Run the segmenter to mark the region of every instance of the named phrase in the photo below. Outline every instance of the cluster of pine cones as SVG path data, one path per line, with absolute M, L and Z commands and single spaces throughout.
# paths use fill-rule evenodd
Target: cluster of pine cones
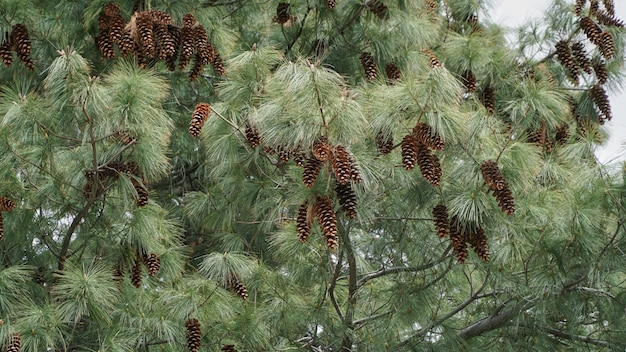
M 2 212 L 9 212 L 13 210 L 15 206 L 15 203 L 9 198 L 4 196 L 0 196 L 0 240 L 2 240 L 4 235 L 3 217 Z
M 459 263 L 463 264 L 467 260 L 468 252 L 468 243 L 479 257 L 485 262 L 489 261 L 489 251 L 487 242 L 487 238 L 482 227 L 478 226 L 462 227 L 456 216 L 449 220 L 447 207 L 441 203 L 433 208 L 432 212 L 434 223 L 440 238 L 450 235 L 450 240 L 456 257 Z
M 99 32 L 95 39 L 96 45 L 102 56 L 111 59 L 115 57 L 114 45 L 118 46 L 120 53 L 124 56 L 134 54 L 140 67 L 147 67 L 150 60 L 165 60 L 169 70 L 184 69 L 193 58 L 193 67 L 189 73 L 189 81 L 195 81 L 203 71 L 204 66 L 211 64 L 216 74 L 220 76 L 224 74 L 224 63 L 219 53 L 208 40 L 206 29 L 190 13 L 183 15 L 183 27 L 174 25 L 171 17 L 168 13 L 158 10 L 139 11 L 134 13 L 127 24 L 121 13 L 119 6 L 115 3 L 106 3 L 99 18 Z
M 122 173 L 125 173 L 134 176 L 132 179 L 132 183 L 137 193 L 136 204 L 140 207 L 146 206 L 148 204 L 149 196 L 148 190 L 145 185 L 145 181 L 139 181 L 134 178 L 139 176 L 139 165 L 135 162 L 111 162 L 95 170 L 87 170 L 84 174 L 86 181 L 83 191 L 84 196 L 88 199 L 91 195 L 95 188 L 95 196 L 97 197 L 105 191 L 104 181 L 109 180 L 116 181 Z M 123 135 L 127 138 L 131 138 L 127 134 Z
M 148 275 L 153 278 L 159 272 L 161 263 L 160 257 L 154 253 L 149 254 L 137 252 L 134 264 L 130 271 L 130 275 L 131 283 L 137 288 L 141 287 L 143 275 L 143 271 L 142 264 L 146 266 L 148 270 Z M 119 275 L 122 271 L 117 269 L 114 273 L 114 277 L 117 281 L 121 281 Z
M 401 144 L 402 158 L 402 164 L 406 170 L 412 170 L 415 166 L 415 164 L 419 165 L 420 170 L 424 178 L 434 186 L 438 186 L 441 180 L 442 174 L 441 166 L 438 157 L 430 151 L 432 150 L 441 151 L 445 146 L 445 142 L 432 127 L 424 123 L 418 122 L 414 127 L 411 133 L 406 135 L 403 139 Z M 382 149 L 380 145 L 378 150 Z
M 21 24 L 17 24 L 12 27 L 11 33 L 5 31 L 5 33 L 0 46 L 0 58 L 5 66 L 10 67 L 13 61 L 13 52 L 15 52 L 22 63 L 30 70 L 34 70 L 34 64 L 31 58 L 31 43 L 28 31 L 25 25 Z

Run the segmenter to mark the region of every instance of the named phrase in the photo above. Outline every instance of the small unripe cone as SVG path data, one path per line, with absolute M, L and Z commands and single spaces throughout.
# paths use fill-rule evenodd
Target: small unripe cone
M 572 44 L 572 53 L 577 65 L 581 68 L 588 74 L 591 74 L 593 71 L 590 59 L 588 57 L 584 45 L 580 42 L 576 42 Z
M 368 10 L 375 14 L 378 18 L 384 19 L 388 17 L 389 13 L 388 7 L 380 0 L 370 0 L 366 2 L 366 6 Z
M 232 275 L 229 281 L 230 286 L 241 299 L 246 300 L 248 296 L 248 292 L 246 287 L 244 283 L 239 280 L 236 276 Z
M 607 12 L 610 16 L 615 16 L 615 8 L 614 1 L 612 0 L 602 0 L 603 5 Z
M 482 92 L 481 101 L 488 113 L 488 114 L 493 115 L 495 112 L 495 99 L 494 92 L 491 86 L 487 86 Z
M 331 152 L 331 148 L 326 137 L 321 137 L 313 143 L 312 150 L 312 155 L 316 158 L 321 161 L 327 161 L 330 156 Z
M 315 182 L 320 172 L 323 162 L 313 157 L 308 158 L 305 167 L 304 165 L 303 178 L 303 183 L 307 188 L 311 188 Z
M 147 205 L 149 200 L 149 193 L 146 187 L 141 183 L 137 181 L 133 180 L 132 182 L 135 189 L 137 193 L 137 196 L 136 203 L 138 207 L 142 207 Z
M 440 204 L 433 208 L 432 213 L 435 226 L 438 232 L 438 236 L 441 238 L 445 237 L 448 234 L 449 228 L 448 211 L 446 205 Z
M 331 10 L 334 9 L 337 3 L 337 0 L 326 0 L 326 2 L 327 8 Z
M 154 46 L 153 29 L 152 18 L 148 12 L 139 12 L 136 17 L 136 21 L 138 40 L 142 53 L 147 57 L 151 57 L 154 52 Z
M 496 162 L 491 160 L 487 160 L 482 163 L 481 168 L 481 172 L 484 180 L 487 184 L 491 190 L 501 190 L 508 187 L 505 179 Z
M 255 148 L 260 144 L 261 138 L 257 128 L 252 126 L 249 122 L 246 122 L 245 129 L 245 135 L 249 145 L 253 148 Z
M 400 79 L 401 75 L 401 73 L 399 69 L 396 64 L 392 62 L 386 65 L 385 70 L 387 76 L 389 80 L 394 81 L 396 81 Z
M 609 32 L 605 31 L 600 34 L 600 41 L 599 48 L 601 52 L 603 57 L 608 60 L 612 59 L 615 53 L 615 47 L 612 35 Z
M 147 257 L 146 261 L 146 265 L 148 269 L 148 272 L 149 276 L 153 277 L 159 272 L 160 268 L 160 258 L 154 253 L 152 253 Z
M 600 34 L 602 30 L 591 18 L 587 17 L 583 17 L 580 21 L 580 26 L 583 31 L 587 37 L 593 44 L 598 45 L 600 44 Z
M 344 185 L 337 183 L 335 189 L 336 194 L 338 201 L 342 208 L 345 212 L 347 217 L 354 219 L 357 217 L 356 204 L 356 195 L 349 182 Z
M 602 86 L 598 84 L 592 86 L 590 91 L 590 95 L 595 104 L 602 114 L 605 120 L 612 120 L 612 116 L 611 107 L 609 101 L 608 96 L 606 92 Z
M 10 341 L 9 348 L 8 346 L 7 352 L 20 352 L 21 346 L 21 337 L 19 333 L 15 332 L 11 335 Z
M 418 145 L 417 158 L 417 162 L 420 168 L 420 171 L 425 179 L 434 186 L 438 186 L 441 180 L 442 172 L 439 160 L 436 155 L 432 154 L 428 147 L 423 144 L 419 143 Z
M 586 0 L 576 0 L 574 10 L 576 16 L 580 16 L 582 12 L 582 10 L 586 2 Z
M 237 351 L 234 346 L 235 345 L 223 345 L 221 349 L 221 351 L 228 352 L 237 352 Z
M 190 27 L 183 27 L 180 31 L 181 45 L 181 49 L 179 63 L 178 68 L 182 70 L 186 67 L 190 60 L 193 54 L 195 45 L 194 34 L 194 30 Z
M 290 19 L 291 18 L 290 9 L 290 4 L 285 2 L 282 2 L 277 5 L 276 14 L 275 18 L 274 16 L 273 22 L 275 22 L 279 24 L 283 24 L 287 23 Z
M 219 76 L 223 76 L 225 72 L 225 68 L 224 65 L 223 60 L 220 55 L 219 52 L 215 51 L 214 58 L 211 64 L 215 73 Z
M 10 34 L 6 31 L 1 45 L 0 46 L 0 58 L 5 66 L 10 67 L 12 63 L 13 58 L 12 47 L 12 43 Z
M 384 155 L 388 154 L 392 151 L 393 147 L 393 137 L 390 133 L 386 135 L 383 131 L 379 131 L 376 136 L 376 141 L 377 147 L 379 154 Z
M 113 43 L 110 38 L 107 32 L 100 32 L 95 38 L 95 43 L 99 51 L 104 58 L 111 59 L 115 58 L 115 53 L 113 47 Z
M 192 318 L 186 321 L 185 325 L 187 330 L 186 336 L 187 340 L 187 346 L 190 352 L 196 352 L 199 350 L 201 339 L 201 332 L 200 325 L 197 319 Z
M 360 60 L 363 68 L 364 68 L 368 82 L 374 80 L 377 75 L 377 69 L 374 58 L 373 57 L 370 52 L 362 52 L 360 56 Z
M 312 220 L 311 213 L 311 208 L 306 200 L 304 203 L 300 205 L 296 221 L 296 226 L 298 238 L 300 242 L 305 242 L 308 238 L 310 234 L 311 230 L 311 224 Z
M 138 255 L 132 268 L 131 273 L 131 283 L 137 288 L 141 287 L 142 281 L 142 261 L 140 257 Z
M 437 57 L 435 55 L 433 51 L 429 49 L 424 49 L 423 51 L 429 58 L 431 67 L 434 68 L 440 68 L 441 66 L 441 64 Z
M 462 77 L 462 81 L 467 90 L 468 93 L 474 93 L 476 90 L 477 86 L 477 82 L 476 78 L 472 72 L 473 71 L 467 70 L 463 73 Z
M 30 70 L 34 70 L 34 65 L 30 57 L 31 53 L 31 43 L 28 31 L 26 27 L 22 24 L 17 24 L 13 26 L 11 34 L 12 38 L 11 40 L 13 44 L 14 49 L 20 61 Z
M 315 208 L 317 217 L 322 229 L 326 242 L 327 247 L 331 250 L 336 249 L 338 245 L 337 226 L 336 214 L 334 212 L 332 200 L 327 195 L 322 197 L 317 197 Z
M 419 142 L 414 134 L 407 134 L 403 139 L 401 144 L 402 162 L 403 165 L 406 170 L 412 170 L 415 166 L 417 159 L 417 155 Z
M 9 198 L 4 196 L 0 196 L 0 211 L 11 211 L 14 209 L 15 205 L 15 203 Z
M 445 142 L 441 137 L 432 127 L 425 123 L 417 123 L 413 129 L 413 132 L 419 141 L 423 144 L 432 149 L 439 151 L 445 149 Z
M 484 232 L 484 230 L 480 227 L 479 227 L 468 234 L 468 242 L 474 251 L 484 262 L 488 262 L 490 258 L 489 257 L 489 250 L 487 241 L 487 237 Z
M 593 67 L 597 80 L 597 84 L 601 85 L 605 84 L 608 79 L 608 70 L 604 62 L 605 61 L 600 60 L 602 61 L 597 62 Z
M 211 108 L 209 104 L 202 102 L 196 105 L 196 106 L 190 122 L 189 133 L 194 137 L 198 137 L 204 124 L 208 118 L 211 111 Z
M 453 221 L 450 228 L 450 240 L 453 246 L 453 250 L 457 259 L 460 264 L 464 264 L 466 260 L 468 255 L 468 251 L 465 232 L 460 229 L 457 224 Z
M 337 145 L 333 148 L 331 157 L 332 167 L 338 182 L 340 184 L 344 185 L 350 181 L 352 177 L 350 158 L 350 156 L 346 149 L 341 145 Z
M 599 12 L 596 17 L 599 23 L 600 23 L 606 26 L 611 26 L 615 27 L 624 28 L 625 25 L 623 21 L 615 17 L 604 12 Z

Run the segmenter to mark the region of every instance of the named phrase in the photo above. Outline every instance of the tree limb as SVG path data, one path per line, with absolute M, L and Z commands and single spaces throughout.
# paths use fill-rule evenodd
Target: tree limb
M 509 309 L 502 311 L 504 308 L 504 304 L 497 308 L 492 315 L 489 316 L 467 326 L 460 331 L 457 335 L 462 339 L 467 340 L 480 335 L 486 332 L 500 328 L 509 324 L 511 318 L 518 314 L 525 304 L 519 303 Z

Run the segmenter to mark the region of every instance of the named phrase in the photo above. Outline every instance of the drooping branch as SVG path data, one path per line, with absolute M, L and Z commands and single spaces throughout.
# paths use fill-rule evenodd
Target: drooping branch
M 519 303 L 514 306 L 506 310 L 502 311 L 505 307 L 504 304 L 500 306 L 489 316 L 467 326 L 461 330 L 457 335 L 462 339 L 467 340 L 480 335 L 486 332 L 500 328 L 510 324 L 510 319 L 517 315 L 525 305 L 521 303 Z

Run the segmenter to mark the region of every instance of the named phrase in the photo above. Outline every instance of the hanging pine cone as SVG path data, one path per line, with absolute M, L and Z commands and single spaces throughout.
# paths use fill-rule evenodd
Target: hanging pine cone
M 329 196 L 323 196 L 321 197 L 317 197 L 315 207 L 317 218 L 321 226 L 326 242 L 327 247 L 331 250 L 336 249 L 338 245 L 337 226 L 336 214 L 335 214 L 332 201 Z
M 135 143 L 137 142 L 137 138 L 132 135 L 130 131 L 124 130 L 117 130 L 113 133 L 113 137 L 120 142 L 126 145 L 130 145 Z
M 389 80 L 393 81 L 397 81 L 400 79 L 401 75 L 400 71 L 396 64 L 392 62 L 386 65 L 385 70 L 387 76 Z
M 588 74 L 592 74 L 592 67 L 591 62 L 587 55 L 584 45 L 580 42 L 576 42 L 572 44 L 572 53 L 576 63 L 585 72 Z
M 595 17 L 599 11 L 599 4 L 598 0 L 590 0 L 589 15 Z
M 564 125 L 557 127 L 557 129 L 555 138 L 555 142 L 560 145 L 565 145 L 570 136 L 569 129 L 568 125 Z
M 593 67 L 597 80 L 597 85 L 602 85 L 606 83 L 608 79 L 608 71 L 604 61 L 600 59 Z
M 167 58 L 172 56 L 175 52 L 175 41 L 168 29 L 167 25 L 162 23 L 155 23 L 153 27 L 153 31 L 155 42 L 156 53 L 158 58 L 163 60 L 167 60 Z
M 350 184 L 350 183 L 343 185 L 336 183 L 335 190 L 338 201 L 342 208 L 345 212 L 347 217 L 354 219 L 357 217 L 356 204 L 356 195 Z
M 208 64 L 212 62 L 214 58 L 214 51 L 213 46 L 209 44 L 207 36 L 206 30 L 201 24 L 197 23 L 193 28 L 194 41 L 196 50 L 202 60 L 203 64 Z
M 135 44 L 130 27 L 129 23 L 124 29 L 121 36 L 120 43 L 118 44 L 120 51 L 125 58 L 135 50 Z
M 604 12 L 599 12 L 596 17 L 599 23 L 604 25 L 607 26 L 611 26 L 615 27 L 624 28 L 625 25 L 623 21 L 615 17 Z
M 95 44 L 103 58 L 112 59 L 116 56 L 113 48 L 113 44 L 107 32 L 102 32 L 95 37 Z
M 380 0 L 368 0 L 365 5 L 367 9 L 373 13 L 378 17 L 382 19 L 386 19 L 387 18 L 389 14 L 389 10 L 387 6 Z
M 303 183 L 307 188 L 311 188 L 315 182 L 320 172 L 323 163 L 316 158 L 312 157 L 308 158 L 304 167 L 303 176 Z
M 438 186 L 440 184 L 442 173 L 441 166 L 437 157 L 433 154 L 431 152 L 426 145 L 419 143 L 417 153 L 417 163 L 420 167 L 420 171 L 425 179 L 434 186 Z
M 434 0 L 427 0 L 428 10 L 432 12 L 436 12 L 437 10 L 437 2 Z
M 172 44 L 174 51 L 171 56 L 166 57 L 166 64 L 169 71 L 175 71 L 176 67 L 176 62 L 178 58 L 180 53 L 181 37 L 181 30 L 179 27 L 172 25 L 167 25 L 167 29 L 172 39 Z
M 246 300 L 248 296 L 248 293 L 247 288 L 244 283 L 239 280 L 235 275 L 232 275 L 229 280 L 229 285 L 241 299 Z
M 413 133 L 420 142 L 430 148 L 434 150 L 440 151 L 445 148 L 445 142 L 441 137 L 432 127 L 425 123 L 417 123 L 413 129 Z
M 468 234 L 468 242 L 474 251 L 484 262 L 488 262 L 490 258 L 489 257 L 489 250 L 487 241 L 487 237 L 484 232 L 484 231 L 480 226 Z
M 393 147 L 393 136 L 390 134 L 392 133 L 386 134 L 382 131 L 379 131 L 376 135 L 376 141 L 377 147 L 379 154 L 384 155 L 388 154 L 392 151 Z
M 450 238 L 457 261 L 461 264 L 464 264 L 466 260 L 468 255 L 468 251 L 465 232 L 460 229 L 454 218 L 450 228 Z
M 321 161 L 326 161 L 330 157 L 331 151 L 331 147 L 326 137 L 321 137 L 314 141 L 312 148 L 312 155 L 317 159 Z
M 124 19 L 122 15 L 118 11 L 118 13 L 110 16 L 109 21 L 108 35 L 112 43 L 119 45 L 121 44 L 124 29 L 126 24 Z
M 574 10 L 576 16 L 580 16 L 582 12 L 582 10 L 586 2 L 586 0 L 576 0 Z
M 252 126 L 249 122 L 248 120 L 245 125 L 245 133 L 246 139 L 248 143 L 252 148 L 256 148 L 260 143 L 261 138 L 257 128 Z
M 181 28 L 180 32 L 181 48 L 178 68 L 181 70 L 185 68 L 190 61 L 194 51 L 195 42 L 194 37 L 194 30 L 190 27 L 186 27 Z
M 201 74 L 203 71 L 204 66 L 203 61 L 203 59 L 199 56 L 198 52 L 194 57 L 194 61 L 193 66 L 189 73 L 189 78 L 190 82 L 194 82 Z
M 347 150 L 341 145 L 337 145 L 332 149 L 331 160 L 332 167 L 336 177 L 339 184 L 344 185 L 350 181 L 352 177 L 352 173 L 350 160 L 350 156 Z
M 149 194 L 148 190 L 144 185 L 144 184 L 139 182 L 133 179 L 132 183 L 137 193 L 137 196 L 136 203 L 138 207 L 142 207 L 147 205 L 149 200 Z
M 481 168 L 481 172 L 484 180 L 487 184 L 491 190 L 501 190 L 508 187 L 503 175 L 496 162 L 491 160 L 487 160 L 482 163 Z
M 219 76 L 223 76 L 225 73 L 225 69 L 223 60 L 220 55 L 219 52 L 215 51 L 214 57 L 212 62 L 211 63 L 212 66 L 215 73 Z
M 10 32 L 5 32 L 4 37 L 0 46 L 0 58 L 6 67 L 10 67 L 12 63 L 13 58 L 11 37 L 9 33 Z
M 481 101 L 488 113 L 488 114 L 493 115 L 495 112 L 495 98 L 493 89 L 491 86 L 487 86 L 483 91 L 481 97 Z
M 441 64 L 439 60 L 435 55 L 433 51 L 429 49 L 424 49 L 423 51 L 428 57 L 432 68 L 440 68 L 441 66 Z
M 277 147 L 278 159 L 279 161 L 284 163 L 288 161 L 290 161 L 289 160 L 291 156 L 291 151 L 285 147 L 280 145 Z
M 5 196 L 0 196 L 0 211 L 11 211 L 14 209 L 15 205 L 15 203 L 9 198 Z
M 282 25 L 283 24 L 287 23 L 291 18 L 290 8 L 290 4 L 288 3 L 282 2 L 277 5 L 276 14 L 274 18 L 273 17 L 273 22 L 277 23 Z
M 401 144 L 402 162 L 403 165 L 406 170 L 412 170 L 415 166 L 417 160 L 418 152 L 418 148 L 419 142 L 414 134 L 407 134 L 403 139 Z
M 572 76 L 575 81 L 579 80 L 578 79 L 578 67 L 574 61 L 571 55 L 569 47 L 568 42 L 564 40 L 560 40 L 562 41 L 557 42 L 555 46 L 558 60 L 564 68 L 565 67 Z
M 20 352 L 21 346 L 21 337 L 19 333 L 15 332 L 13 332 L 11 336 L 9 346 L 7 350 L 7 352 Z
M 296 165 L 300 167 L 304 167 L 305 165 L 307 160 L 306 155 L 302 152 L 298 151 L 297 153 L 296 151 L 293 157 L 293 160 Z
M 190 122 L 189 132 L 192 136 L 197 138 L 200 134 L 201 130 L 209 115 L 211 111 L 211 108 L 209 104 L 202 102 L 196 105 L 196 106 Z
M 117 268 L 113 270 L 113 280 L 115 284 L 117 290 L 120 291 L 121 289 L 122 282 L 124 281 L 124 274 L 122 269 L 118 268 Z
M 201 339 L 201 332 L 200 325 L 197 319 L 192 318 L 186 321 L 185 325 L 187 330 L 186 336 L 187 340 L 187 346 L 190 352 L 196 352 L 199 350 Z
M 587 37 L 593 44 L 598 45 L 600 44 L 600 34 L 602 30 L 591 18 L 587 17 L 583 17 L 580 21 L 580 26 L 583 31 Z
M 610 16 L 615 16 L 615 8 L 614 1 L 612 0 L 602 0 L 602 2 L 604 6 L 605 9 Z
M 349 162 L 350 174 L 350 178 L 353 182 L 358 184 L 358 183 L 362 182 L 362 178 L 360 170 L 353 155 L 349 153 L 348 154 Z
M 24 24 L 17 24 L 12 27 L 11 37 L 12 35 L 11 41 L 19 59 L 30 71 L 34 70 L 34 65 L 30 57 L 31 53 L 31 43 L 28 31 Z
M 503 212 L 509 215 L 513 215 L 515 211 L 514 200 L 512 196 L 510 189 L 507 183 L 506 187 L 501 190 L 493 190 L 493 195 L 496 199 Z
M 312 220 L 311 215 L 311 210 L 309 206 L 308 202 L 305 201 L 299 208 L 297 217 L 296 222 L 297 235 L 300 242 L 305 242 L 308 238 L 310 234 L 311 230 L 311 224 Z
M 141 287 L 142 281 L 142 260 L 138 254 L 135 260 L 135 262 L 131 270 L 131 283 L 137 288 Z
M 153 28 L 152 19 L 149 12 L 138 12 L 136 16 L 137 39 L 140 46 L 140 49 L 144 56 L 148 57 L 152 57 L 154 52 L 154 47 Z
M 477 82 L 476 78 L 472 72 L 473 71 L 467 70 L 463 73 L 462 77 L 462 81 L 467 91 L 467 92 L 471 94 L 475 92 L 477 87 Z
M 160 259 L 155 253 L 151 253 L 146 259 L 146 265 L 148 269 L 148 272 L 149 276 L 153 277 L 159 272 L 160 268 Z
M 448 212 L 446 205 L 440 204 L 433 208 L 432 213 L 433 218 L 435 226 L 438 232 L 438 236 L 441 238 L 445 237 L 448 233 L 449 229 Z
M 360 56 L 360 61 L 365 71 L 367 80 L 370 81 L 374 80 L 377 75 L 377 69 L 374 58 L 369 52 L 362 52 Z
M 615 47 L 612 35 L 609 32 L 605 31 L 600 34 L 600 41 L 599 48 L 602 55 L 606 60 L 608 60 L 612 59 L 615 53 Z
M 337 0 L 326 0 L 326 4 L 328 9 L 331 10 L 333 10 L 335 7 L 337 3 Z
M 595 104 L 602 114 L 604 119 L 610 121 L 612 118 L 611 106 L 610 105 L 607 93 L 601 85 L 597 84 L 592 86 L 590 90 L 590 95 Z M 601 119 L 601 125 L 603 122 Z
M 235 345 L 223 345 L 221 349 L 221 351 L 228 352 L 237 352 L 237 351 L 234 346 Z

